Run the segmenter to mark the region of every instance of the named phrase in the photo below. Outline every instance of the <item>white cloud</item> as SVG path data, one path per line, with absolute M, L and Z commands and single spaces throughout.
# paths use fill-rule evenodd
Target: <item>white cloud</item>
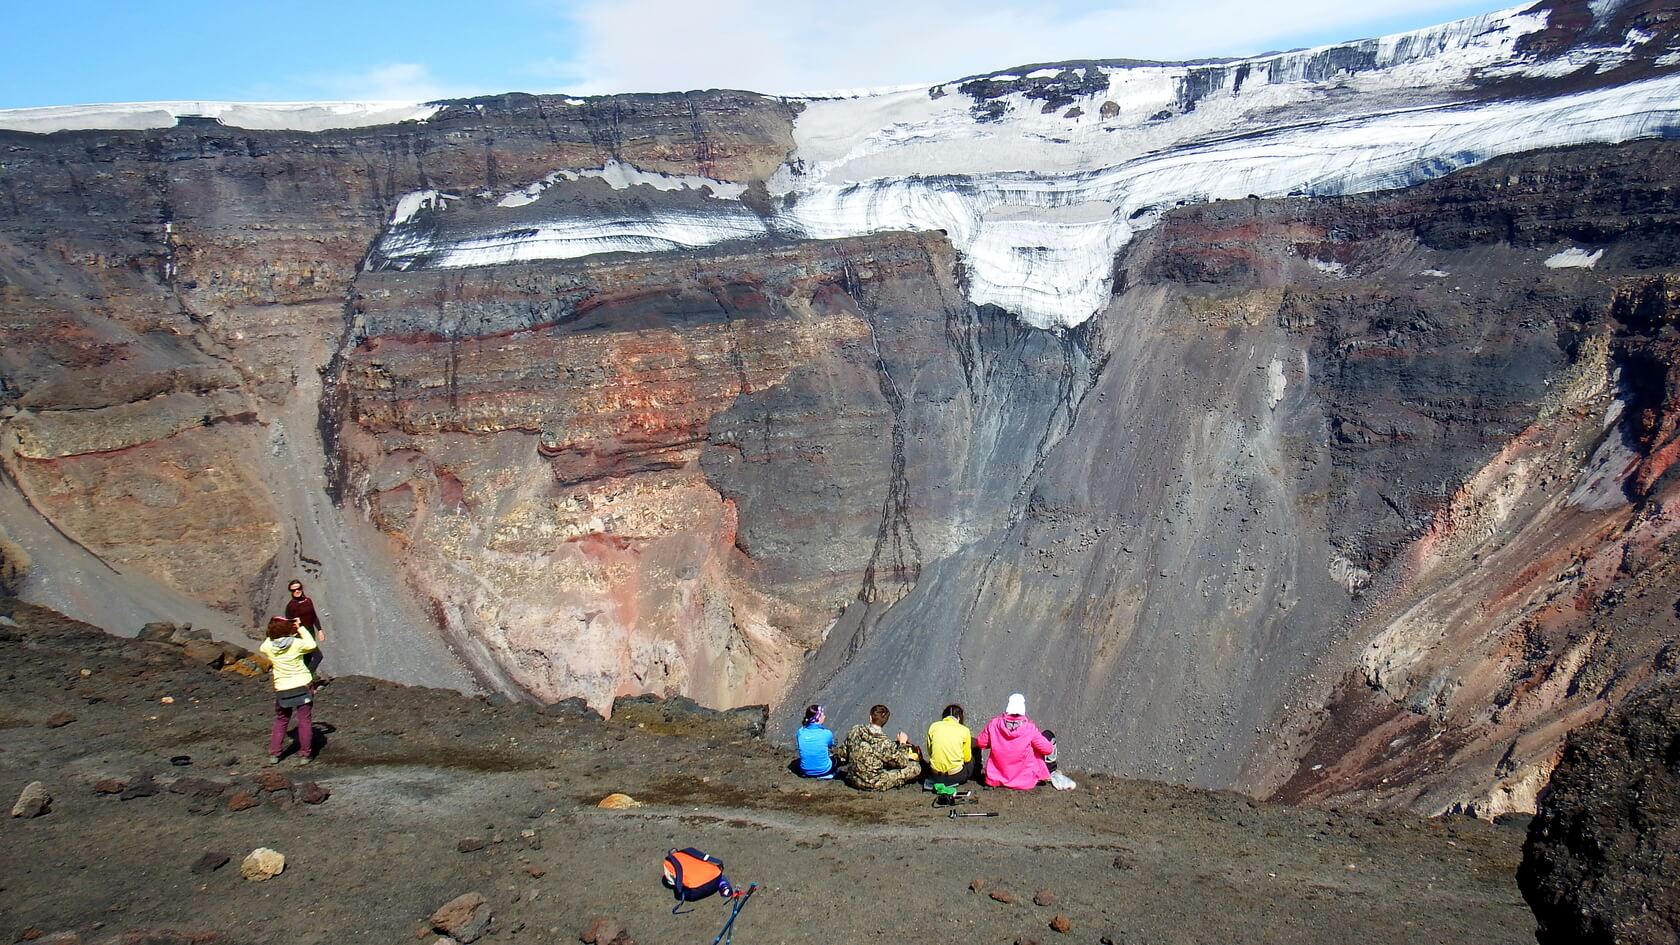
M 717 0 L 702 4 L 681 0 L 585 0 L 566 11 L 574 27 L 575 58 L 533 64 L 533 71 L 579 94 L 727 87 L 786 94 L 841 88 L 941 81 L 1034 62 L 1105 58 L 1181 59 L 1252 53 L 1274 48 L 1292 37 L 1329 32 L 1355 39 L 1371 24 L 1403 15 L 1418 17 L 1461 7 L 1463 0 L 1374 0 L 1352 5 L 1343 0 L 1297 0 L 1286 7 L 1247 0 L 1194 0 L 1173 4 L 1134 0 L 1096 10 L 979 0 L 857 0 L 844 5 L 804 0 Z
M 344 101 L 388 101 L 421 102 L 473 94 L 471 90 L 448 84 L 434 77 L 427 65 L 416 63 L 386 63 L 355 72 L 308 75 L 292 80 L 293 86 L 307 90 L 307 97 Z

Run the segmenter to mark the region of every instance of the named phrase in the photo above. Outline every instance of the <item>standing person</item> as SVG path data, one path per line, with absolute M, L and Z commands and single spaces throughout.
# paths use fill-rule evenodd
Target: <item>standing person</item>
M 297 765 L 310 764 L 313 746 L 312 691 L 312 674 L 306 662 L 307 655 L 316 649 L 315 640 L 298 618 L 270 618 L 265 639 L 259 649 L 271 662 L 275 699 L 275 715 L 270 738 L 268 764 L 279 763 L 288 725 L 295 719 L 299 749 Z
M 813 704 L 805 711 L 803 723 L 796 736 L 798 751 L 798 773 L 805 778 L 832 780 L 838 770 L 831 753 L 835 743 L 834 733 L 823 725 L 826 716 L 822 706 Z
M 910 745 L 907 734 L 901 731 L 894 739 L 887 736 L 883 727 L 890 719 L 890 710 L 884 705 L 878 704 L 871 707 L 868 724 L 856 725 L 849 731 L 841 750 L 841 761 L 844 766 L 843 777 L 849 785 L 862 790 L 883 791 L 898 787 L 915 780 L 920 776 L 922 767 L 916 749 Z
M 1005 712 L 989 721 L 975 741 L 978 747 L 988 750 L 985 765 L 985 783 L 989 786 L 1028 790 L 1051 778 L 1044 759 L 1054 753 L 1055 747 L 1025 714 L 1024 694 L 1016 693 L 1009 697 Z
M 973 735 L 964 723 L 965 715 L 963 706 L 952 703 L 945 708 L 941 719 L 930 726 L 927 735 L 927 749 L 928 779 L 931 784 L 955 787 L 968 781 L 973 775 Z
M 285 616 L 289 619 L 296 619 L 311 633 L 317 647 L 309 652 L 306 662 L 317 686 L 326 685 L 331 681 L 318 671 L 323 657 L 319 645 L 325 642 L 325 636 L 319 617 L 312 599 L 305 594 L 301 581 L 294 579 L 288 585 L 289 598 L 285 610 Z

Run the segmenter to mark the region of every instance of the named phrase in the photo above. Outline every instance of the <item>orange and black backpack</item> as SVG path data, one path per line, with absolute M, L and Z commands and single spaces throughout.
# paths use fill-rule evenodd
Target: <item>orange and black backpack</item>
M 663 883 L 673 891 L 677 901 L 672 914 L 679 914 L 683 904 L 703 899 L 717 892 L 728 899 L 734 895 L 731 884 L 723 872 L 723 861 L 693 848 L 686 848 L 679 850 L 670 850 L 664 858 Z

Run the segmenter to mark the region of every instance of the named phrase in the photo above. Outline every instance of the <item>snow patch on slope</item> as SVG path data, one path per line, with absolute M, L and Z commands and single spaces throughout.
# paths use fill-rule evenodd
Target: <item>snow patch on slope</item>
M 1574 247 L 1555 254 L 1545 260 L 1544 265 L 1549 268 L 1594 268 L 1604 253 L 1603 249 L 1591 252 L 1579 247 Z
M 513 208 L 535 202 L 547 188 L 562 180 L 600 179 L 616 190 L 624 190 L 634 186 L 648 186 L 661 191 L 694 190 L 719 198 L 738 199 L 746 192 L 746 185 L 695 175 L 674 175 L 645 171 L 631 164 L 611 159 L 600 169 L 566 170 L 557 171 L 532 184 L 504 195 L 498 202 L 500 207 Z

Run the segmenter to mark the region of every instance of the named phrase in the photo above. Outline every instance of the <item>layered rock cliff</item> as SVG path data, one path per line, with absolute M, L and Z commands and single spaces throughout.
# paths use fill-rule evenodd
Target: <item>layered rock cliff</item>
M 1496 813 L 1530 808 L 1566 733 L 1680 664 L 1669 472 L 1680 443 L 1671 323 L 1680 301 L 1680 178 L 1666 140 L 1523 152 L 1525 146 L 1674 136 L 1680 124 L 1669 88 L 1680 67 L 1671 12 L 1648 2 L 1594 12 L 1559 3 L 1365 44 L 1214 67 L 1089 64 L 995 76 L 881 101 L 791 101 L 731 92 L 579 99 L 514 95 L 442 105 L 419 122 L 303 133 L 194 121 L 155 131 L 0 132 L 1 522 L 33 561 L 23 594 L 120 631 L 156 614 L 238 633 L 277 605 L 285 577 L 301 575 L 325 610 L 339 669 L 553 699 L 679 692 L 716 706 L 771 701 L 783 725 L 808 700 L 844 720 L 883 700 L 912 726 L 952 699 L 988 716 L 1014 690 L 1060 738 L 1071 764 L 1310 801 Z

